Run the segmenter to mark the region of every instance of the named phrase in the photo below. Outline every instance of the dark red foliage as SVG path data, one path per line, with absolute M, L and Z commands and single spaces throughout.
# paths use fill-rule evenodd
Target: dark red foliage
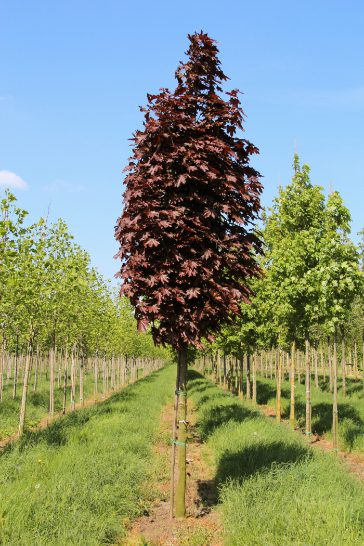
M 222 93 L 221 83 L 228 79 L 221 70 L 216 42 L 203 32 L 189 36 L 188 61 L 180 65 L 176 72 L 177 87 L 174 92 L 162 88 L 158 95 L 148 95 L 148 106 L 141 109 L 145 114 L 144 130 L 134 134 L 134 153 L 125 169 L 128 173 L 125 179 L 124 209 L 117 223 L 115 235 L 120 244 L 120 250 L 116 256 L 122 260 L 121 272 L 117 274 L 122 280 L 122 291 L 135 307 L 136 317 L 141 330 L 151 323 L 154 338 L 157 343 L 169 343 L 176 348 L 191 345 L 199 346 L 203 337 L 210 339 L 220 326 L 240 312 L 240 303 L 249 301 L 250 292 L 246 279 L 259 273 L 255 258 L 261 247 L 259 239 L 252 232 L 252 225 L 260 211 L 260 194 L 262 190 L 258 172 L 249 166 L 249 156 L 260 151 L 248 141 L 235 136 L 237 129 L 243 129 L 244 112 L 241 108 L 238 90 L 229 91 L 226 101 L 217 93 Z

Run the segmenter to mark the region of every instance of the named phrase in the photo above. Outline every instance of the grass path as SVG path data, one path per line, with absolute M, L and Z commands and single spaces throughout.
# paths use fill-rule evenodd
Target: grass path
M 123 544 L 129 546 L 222 546 L 222 530 L 218 510 L 213 508 L 216 503 L 213 468 L 206 453 L 207 447 L 203 443 L 199 434 L 197 419 L 197 413 L 192 401 L 188 399 L 188 411 L 189 427 L 187 457 L 188 465 L 186 500 L 187 516 L 185 520 L 170 520 L 170 467 L 171 447 L 170 440 L 173 415 L 173 404 L 168 404 L 163 410 L 160 423 L 160 431 L 157 442 L 154 447 L 155 460 L 158 469 L 155 473 L 155 482 L 154 486 L 159 492 L 151 508 L 134 522 Z
M 7 447 L 0 458 L 0 544 L 21 546 L 82 545 L 89 546 L 120 543 L 131 521 L 149 507 L 157 492 L 145 485 L 151 483 L 154 468 L 152 446 L 158 434 L 158 423 L 161 410 L 172 396 L 175 377 L 175 366 L 168 366 L 113 395 L 103 403 L 77 411 L 57 420 L 44 430 L 29 434 L 19 441 Z
M 240 401 L 232 395 L 222 390 L 196 372 L 190 372 L 189 390 L 198 416 L 199 433 L 206 445 L 214 470 L 217 507 L 222 511 L 225 545 L 230 546 L 287 546 L 293 544 L 297 546 L 355 546 L 364 544 L 364 486 L 351 476 L 338 458 L 331 454 L 312 449 L 302 437 L 291 430 L 283 423 L 278 425 L 249 403 Z
M 337 454 L 345 464 L 347 470 L 355 475 L 359 479 L 364 482 L 364 453 L 356 451 L 354 452 L 343 450 L 337 450 Z M 305 436 L 305 429 L 296 427 L 294 431 L 304 436 L 311 447 L 315 449 L 319 449 L 325 452 L 331 452 L 335 451 L 334 449 L 332 440 L 327 438 L 326 435 L 320 437 L 318 434 L 314 434 L 310 437 Z M 275 419 L 275 410 L 274 406 L 262 405 L 258 407 L 267 417 Z M 285 425 L 289 426 L 289 420 L 286 418 L 281 420 Z
M 4 385 L 3 399 L 0 405 L 0 447 L 14 440 L 17 435 L 19 420 L 19 413 L 21 401 L 23 384 L 21 380 L 18 381 L 17 395 L 15 399 L 12 398 L 13 385 L 9 383 Z M 46 379 L 44 374 L 39 374 L 36 393 L 33 389 L 33 383 L 30 384 L 28 389 L 27 406 L 25 425 L 25 429 L 31 431 L 36 429 L 37 427 L 47 425 L 48 421 L 49 405 L 49 380 Z M 95 400 L 93 376 L 91 373 L 86 373 L 84 379 L 84 400 L 91 403 Z M 64 394 L 63 390 L 63 386 L 58 387 L 56 381 L 54 395 L 55 393 L 55 417 L 59 416 L 62 412 L 63 398 Z M 70 410 L 70 385 L 67 386 L 67 414 Z M 97 395 L 96 397 L 99 401 L 103 395 Z M 75 407 L 81 407 L 78 402 Z M 109 395 L 110 393 L 105 394 L 105 396 Z
M 279 546 L 358 546 L 364 544 L 364 487 L 350 475 L 337 457 L 311 448 L 302 436 L 291 430 L 285 423 L 277 424 L 250 403 L 240 401 L 193 370 L 189 371 L 189 420 L 187 516 L 186 521 L 170 523 L 169 510 L 170 434 L 173 410 L 172 397 L 175 379 L 175 365 L 163 369 L 115 394 L 102 403 L 75 412 L 55 421 L 46 429 L 27 435 L 18 442 L 8 446 L 0 457 L 0 544 L 22 546 L 100 545 L 157 546 Z
M 343 397 L 340 380 L 339 383 L 338 406 L 339 418 L 339 444 L 342 451 L 364 453 L 364 399 L 363 380 L 347 379 L 347 396 Z M 315 388 L 313 380 L 311 390 L 312 412 L 312 430 L 315 435 L 322 437 L 329 441 L 331 440 L 332 418 L 332 394 L 329 390 L 328 382 L 320 378 L 320 389 Z M 275 380 L 259 377 L 257 381 L 257 401 L 259 405 L 264 405 L 275 409 L 276 385 Z M 295 384 L 295 407 L 297 426 L 304 430 L 305 426 L 305 384 Z M 289 419 L 290 403 L 290 385 L 288 381 L 282 381 L 282 415 L 283 419 Z

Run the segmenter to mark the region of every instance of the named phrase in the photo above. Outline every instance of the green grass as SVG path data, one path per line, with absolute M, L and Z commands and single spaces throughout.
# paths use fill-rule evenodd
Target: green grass
M 364 452 L 364 390 L 362 381 L 347 378 L 347 397 L 342 397 L 341 386 L 339 381 L 338 407 L 339 415 L 339 446 L 342 450 Z M 332 418 L 332 395 L 329 391 L 328 383 L 320 379 L 320 390 L 315 387 L 313 381 L 311 387 L 312 411 L 312 432 L 322 435 L 324 434 L 331 438 Z M 276 385 L 274 380 L 259 377 L 257 381 L 257 403 L 275 407 Z M 295 390 L 296 396 L 295 410 L 298 426 L 303 429 L 305 425 L 305 384 L 296 384 Z M 290 393 L 290 385 L 286 380 L 282 385 L 282 414 L 283 418 L 289 419 Z
M 47 380 L 45 374 L 41 373 L 38 378 L 37 392 L 33 392 L 33 381 L 29 383 L 27 402 L 25 429 L 29 429 L 35 427 L 44 417 L 48 415 L 49 403 L 49 380 Z M 17 395 L 15 399 L 12 398 L 13 392 L 13 384 L 4 385 L 3 400 L 0 404 L 0 440 L 17 432 L 19 420 L 19 413 L 22 394 L 22 382 L 20 380 L 17 386 Z M 94 389 L 93 376 L 92 372 L 84 375 L 84 400 L 93 396 Z M 57 389 L 57 382 L 56 380 L 55 391 L 55 413 L 61 412 L 63 401 L 63 387 Z M 70 407 L 70 378 L 67 389 L 67 412 Z M 79 403 L 79 385 L 77 385 L 76 394 L 76 403 Z
M 114 395 L 105 402 L 73 413 L 58 420 L 45 430 L 27 434 L 22 440 L 6 450 L 0 459 L 0 544 L 16 546 L 87 545 L 115 544 L 124 534 L 128 521 L 142 513 L 156 493 L 146 483 L 154 482 L 153 456 L 152 445 L 158 434 L 159 418 L 162 407 L 171 398 L 175 376 L 175 367 L 168 366 Z
M 235 397 L 223 391 L 195 372 L 190 372 L 189 389 L 197 410 L 200 433 L 207 445 L 208 452 L 212 454 L 216 475 L 216 497 L 221 506 L 227 546 L 282 546 L 364 545 L 364 487 L 350 475 L 339 460 L 332 454 L 326 454 L 310 449 L 304 439 L 285 424 L 278 424 L 262 415 L 251 403 L 241 402 Z

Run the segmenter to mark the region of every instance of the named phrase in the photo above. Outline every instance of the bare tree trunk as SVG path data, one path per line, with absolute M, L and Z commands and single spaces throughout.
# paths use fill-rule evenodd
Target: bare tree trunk
M 115 360 L 114 355 L 112 355 L 111 360 L 111 390 L 115 390 Z
M 224 351 L 223 354 L 223 388 L 226 389 L 226 356 Z
M 270 368 L 270 378 L 272 381 L 273 377 L 273 349 L 271 347 L 269 358 L 270 356 L 269 360 Z
M 71 356 L 71 410 L 72 412 L 75 408 L 76 387 L 76 383 L 75 379 L 76 375 L 75 364 L 75 349 L 73 346 Z
M 17 398 L 16 397 L 17 391 L 18 371 L 19 351 L 19 336 L 17 333 L 16 338 L 16 347 L 15 364 L 14 369 L 13 388 L 13 399 Z
M 243 353 L 241 348 L 240 347 L 239 356 L 239 365 L 240 371 L 239 369 L 240 374 L 239 379 L 239 398 L 242 399 L 243 399 L 244 395 L 244 391 L 243 386 L 244 382 L 243 381 Z
M 177 433 L 177 421 L 178 417 L 179 397 L 180 371 L 181 370 L 180 359 L 181 354 L 179 351 L 178 356 L 177 370 L 176 379 L 176 386 L 175 393 L 174 408 L 172 430 L 172 445 L 171 468 L 170 498 L 170 515 L 172 519 L 174 516 L 174 508 L 175 472 L 176 449 Z
M 221 354 L 219 348 L 217 351 L 217 368 L 218 384 L 220 385 L 222 384 L 221 373 Z
M 322 343 L 320 343 L 320 352 L 321 368 L 323 379 L 324 385 L 326 382 L 326 378 L 325 361 L 324 356 Z
M 98 356 L 97 354 L 94 360 L 94 393 L 95 399 L 96 399 L 98 392 L 98 372 L 99 374 L 98 365 Z M 119 377 L 119 381 L 121 384 L 121 377 Z
M 359 375 L 358 370 L 358 356 L 357 343 L 355 340 L 354 345 L 354 373 L 355 379 L 358 379 Z
M 54 415 L 54 367 L 55 361 L 54 363 L 55 350 L 52 348 L 49 353 L 50 378 L 49 403 L 49 416 L 51 419 Z
M 59 390 L 61 386 L 61 365 L 63 353 L 62 354 L 62 349 L 61 347 L 60 356 L 57 360 L 57 355 L 55 355 L 55 363 L 56 365 L 58 361 L 58 369 L 57 382 L 57 386 Z
M 311 427 L 311 411 L 312 413 L 311 404 L 311 378 L 310 361 L 309 342 L 306 338 L 305 345 L 305 359 L 306 377 L 305 381 L 306 391 L 306 430 L 305 428 L 306 435 L 311 435 L 312 432 Z
M 328 340 L 328 355 L 329 373 L 329 388 L 330 392 L 333 392 L 333 367 L 331 351 L 331 347 L 330 340 Z
M 301 355 L 300 351 L 297 351 L 297 379 L 299 386 L 301 383 Z
M 180 359 L 180 369 L 178 391 L 179 396 L 178 427 L 178 438 L 177 442 L 178 452 L 178 476 L 176 490 L 176 517 L 180 518 L 184 518 L 186 513 L 185 503 L 186 481 L 186 453 L 187 431 L 187 423 L 186 419 L 187 415 L 187 347 L 185 347 L 180 350 L 179 361 Z
M 315 380 L 314 378 L 316 388 L 319 388 L 318 369 L 318 354 L 316 342 L 315 343 L 313 347 L 314 363 L 314 368 Z
M 256 365 L 256 361 L 257 357 L 255 352 L 253 353 L 252 366 L 252 399 L 255 404 L 257 401 L 257 388 L 256 375 L 257 369 L 256 371 L 257 366 Z
M 337 385 L 337 354 L 336 337 L 334 338 L 333 359 L 332 363 L 333 373 L 333 424 L 332 428 L 333 442 L 333 447 L 336 451 L 338 448 L 338 407 L 337 396 L 338 392 Z
M 80 399 L 79 397 L 80 405 L 83 406 L 84 404 L 84 358 L 83 353 L 81 358 L 80 365 L 80 376 L 79 393 Z
M 235 392 L 238 396 L 239 394 L 239 363 L 237 355 L 235 358 L 235 377 L 234 375 L 235 380 L 234 384 Z
M 25 366 L 24 378 L 23 383 L 22 397 L 20 410 L 19 423 L 18 434 L 19 436 L 23 435 L 24 429 L 26 410 L 27 395 L 28 387 L 28 383 L 30 366 L 31 356 L 31 346 L 29 346 L 26 357 Z
M 295 351 L 295 342 L 292 343 L 291 355 L 291 359 L 290 382 L 290 423 L 293 428 L 295 425 L 295 360 L 296 356 Z
M 283 351 L 279 350 L 277 363 L 276 366 L 276 418 L 277 422 L 281 422 L 281 390 L 282 368 L 282 352 Z
M 36 353 L 35 368 L 34 375 L 34 379 L 33 392 L 37 392 L 38 381 L 38 377 L 39 359 L 39 349 L 37 344 Z
M 250 371 L 251 373 L 250 364 L 250 354 L 249 347 L 246 354 L 246 399 L 249 400 L 251 399 L 251 380 Z
M 344 398 L 346 395 L 346 358 L 345 341 L 343 336 L 342 341 L 342 394 Z
M 64 415 L 66 412 L 67 391 L 68 370 L 68 351 L 66 347 L 64 355 L 64 372 L 63 393 L 63 401 L 62 414 Z
M 6 345 L 4 332 L 3 331 L 2 344 L 2 348 L 0 364 L 0 402 L 2 402 L 3 398 L 3 392 L 4 376 L 6 357 Z

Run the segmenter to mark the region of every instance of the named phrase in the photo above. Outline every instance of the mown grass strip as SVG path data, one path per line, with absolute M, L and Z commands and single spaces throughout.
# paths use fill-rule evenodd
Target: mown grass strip
M 144 485 L 151 474 L 153 454 L 152 445 L 158 433 L 159 418 L 162 407 L 171 398 L 175 375 L 175 366 L 168 366 L 114 395 L 101 404 L 77 411 L 58 420 L 45 430 L 26 435 L 22 440 L 9 447 L 0 458 L 0 543 L 32 546 L 55 545 L 86 545 L 115 544 L 124 534 L 129 520 L 141 514 L 155 493 Z
M 347 394 L 345 398 L 339 389 L 338 401 L 339 423 L 339 446 L 341 450 L 364 452 L 364 393 L 362 381 L 346 378 Z M 311 390 L 312 414 L 312 432 L 321 435 L 326 435 L 330 440 L 332 424 L 332 394 L 329 390 L 328 382 L 320 379 L 320 389 L 315 388 L 312 383 Z M 276 393 L 276 381 L 260 377 L 257 382 L 257 404 L 264 404 L 274 408 Z M 296 417 L 298 426 L 304 429 L 306 408 L 305 397 L 305 384 L 298 384 L 295 388 L 296 401 L 295 406 Z M 282 418 L 289 419 L 290 387 L 289 382 L 282 382 Z
M 49 382 L 44 375 L 38 378 L 37 392 L 32 391 L 32 385 L 29 386 L 26 411 L 26 419 L 25 423 L 27 431 L 38 426 L 41 420 L 47 416 L 49 412 Z M 0 441 L 16 433 L 18 429 L 20 403 L 22 392 L 22 381 L 18 382 L 17 396 L 14 400 L 12 397 L 12 390 L 13 388 L 11 384 L 4 386 L 3 399 L 0 405 Z M 84 397 L 85 401 L 93 397 L 94 389 L 94 384 L 92 374 L 87 374 L 84 379 Z M 62 409 L 63 395 L 63 387 L 55 387 L 55 398 L 54 402 L 56 415 L 60 413 Z M 70 411 L 70 385 L 67 386 L 67 412 Z M 102 395 L 98 395 L 99 400 Z
M 189 390 L 197 409 L 200 432 L 213 455 L 216 472 L 217 497 L 221 504 L 227 546 L 293 545 L 297 546 L 346 545 L 362 545 L 364 541 L 364 487 L 346 471 L 343 465 L 334 455 L 313 451 L 302 438 L 284 424 L 279 425 L 264 416 L 251 404 L 242 402 L 228 393 L 221 390 L 196 372 L 190 372 Z

